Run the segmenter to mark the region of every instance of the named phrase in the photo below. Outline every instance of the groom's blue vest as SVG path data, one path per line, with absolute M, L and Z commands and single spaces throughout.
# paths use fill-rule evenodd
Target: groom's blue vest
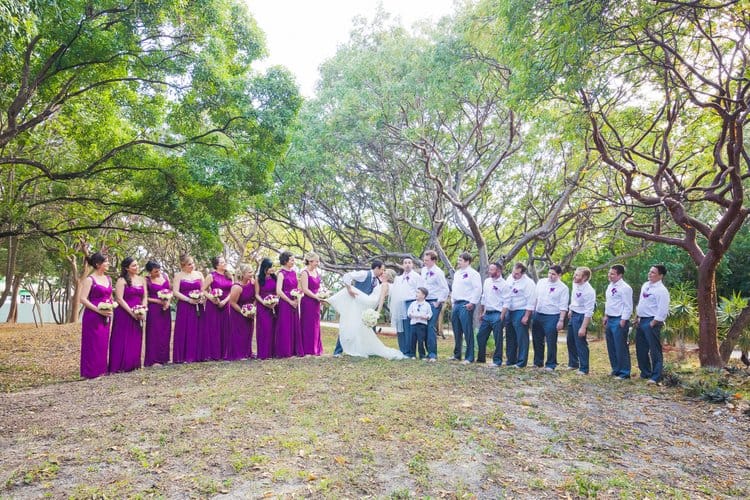
M 353 280 L 352 284 L 355 288 L 368 295 L 371 294 L 374 288 L 373 285 L 373 275 L 372 271 L 368 271 L 367 276 L 364 281 L 359 281 Z

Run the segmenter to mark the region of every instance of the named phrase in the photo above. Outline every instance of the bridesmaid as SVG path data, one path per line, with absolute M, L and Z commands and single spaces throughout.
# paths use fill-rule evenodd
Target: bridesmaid
M 247 265 L 241 264 L 237 274 L 238 282 L 233 285 L 229 295 L 230 335 L 228 341 L 227 353 L 225 359 L 230 360 L 238 360 L 252 357 L 252 338 L 254 326 L 254 317 L 244 317 L 241 311 L 243 306 L 255 302 L 255 286 L 252 269 Z
M 317 295 L 319 291 L 321 282 L 320 273 L 318 269 L 320 260 L 318 254 L 311 252 L 304 256 L 306 267 L 300 274 L 299 279 L 300 288 L 304 295 L 301 300 L 300 309 L 300 329 L 301 333 L 303 350 L 305 355 L 313 355 L 318 356 L 322 354 L 322 347 L 320 323 L 320 300 Z
M 272 295 L 276 295 L 276 276 L 272 271 L 272 261 L 265 257 L 261 262 L 255 283 L 256 315 L 256 332 L 257 354 L 258 359 L 270 359 L 273 355 L 273 346 L 275 341 L 276 325 L 276 316 L 275 307 L 271 307 L 263 303 L 263 298 Z
M 147 306 L 144 278 L 138 275 L 139 271 L 138 263 L 131 257 L 126 257 L 121 263 L 121 273 L 115 285 L 115 297 L 119 306 L 114 312 L 112 331 L 110 339 L 109 368 L 110 373 L 131 371 L 141 367 L 141 353 L 143 338 L 143 328 L 141 320 L 146 318 L 138 316 L 134 313 L 134 308 L 140 306 L 145 310 Z
M 212 257 L 211 262 L 214 271 L 207 275 L 203 283 L 203 291 L 206 298 L 205 316 L 203 320 L 203 355 L 202 360 L 215 360 L 226 359 L 229 333 L 229 310 L 227 306 L 232 285 L 232 280 L 226 277 L 226 260 L 222 257 Z M 215 290 L 221 290 L 221 294 L 218 298 L 211 294 Z
M 170 309 L 171 297 L 164 299 L 159 298 L 158 293 L 171 292 L 171 286 L 167 276 L 161 270 L 160 264 L 150 260 L 145 267 L 148 274 L 146 281 L 148 296 L 148 313 L 146 319 L 146 334 L 144 366 L 151 366 L 157 364 L 168 364 L 170 359 L 171 321 L 171 313 Z
M 196 271 L 193 258 L 183 254 L 180 258 L 181 271 L 176 274 L 172 286 L 173 296 L 178 301 L 174 329 L 173 354 L 172 358 L 174 363 L 194 362 L 198 360 L 200 333 L 200 318 L 203 308 L 203 295 L 198 298 L 192 298 L 188 295 L 192 292 L 200 292 L 203 279 L 202 273 Z
M 277 326 L 274 355 L 278 358 L 290 357 L 294 355 L 304 356 L 300 334 L 299 301 L 291 295 L 292 290 L 298 288 L 297 274 L 294 268 L 295 260 L 291 252 L 285 251 L 280 254 L 279 260 L 282 267 L 276 286 L 276 293 L 279 298 Z
M 82 282 L 81 295 L 81 301 L 83 305 L 80 370 L 81 377 L 88 378 L 95 378 L 107 373 L 107 358 L 112 310 L 98 310 L 98 303 L 105 301 L 111 301 L 112 293 L 111 278 L 106 275 L 110 265 L 108 259 L 100 253 L 97 252 L 87 257 L 87 262 L 95 270 Z

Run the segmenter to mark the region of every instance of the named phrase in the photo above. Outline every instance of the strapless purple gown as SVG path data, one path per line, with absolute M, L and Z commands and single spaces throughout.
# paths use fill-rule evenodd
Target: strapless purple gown
M 149 302 L 146 323 L 146 334 L 144 366 L 151 366 L 155 364 L 164 364 L 169 363 L 170 357 L 170 351 L 171 329 L 172 325 L 170 309 L 164 310 L 161 304 L 158 304 Z M 169 281 L 165 278 L 164 282 L 160 285 L 154 283 L 146 276 L 146 281 L 148 292 L 148 297 L 154 299 L 158 299 L 157 293 L 161 291 L 170 291 L 171 287 Z
M 198 360 L 198 352 L 200 333 L 200 316 L 203 312 L 203 305 L 197 306 L 180 299 L 177 305 L 174 329 L 173 352 L 173 363 L 177 363 L 194 362 Z M 191 291 L 197 290 L 200 291 L 202 284 L 202 279 L 190 280 L 182 279 L 179 284 L 179 291 L 187 297 Z
M 201 360 L 220 360 L 227 340 L 229 327 L 229 306 L 219 307 L 208 299 L 205 304 L 205 314 L 202 319 L 203 323 L 202 328 L 202 343 Z M 222 289 L 222 294 L 219 300 L 225 300 L 228 296 L 231 290 L 232 284 L 232 280 L 213 270 L 210 289 Z
M 237 360 L 252 357 L 252 337 L 254 325 L 254 321 L 252 317 L 246 317 L 241 314 L 230 307 L 229 316 L 229 327 L 230 335 L 228 339 L 225 359 L 230 360 Z M 254 283 L 252 281 L 244 285 L 234 284 L 242 289 L 237 303 L 240 308 L 244 305 L 253 303 L 255 299 Z
M 143 336 L 143 329 L 141 321 L 134 319 L 122 306 L 114 310 L 112 331 L 110 339 L 109 368 L 110 373 L 131 371 L 141 367 L 141 357 Z M 143 286 L 131 286 L 125 285 L 123 295 L 123 299 L 130 308 L 142 304 L 145 291 Z
M 293 307 L 284 300 L 280 300 L 277 307 L 278 313 L 275 344 L 274 349 L 274 356 L 278 358 L 290 357 L 295 355 L 304 356 L 304 352 L 301 341 L 299 313 L 298 309 Z M 282 282 L 282 291 L 291 298 L 291 291 L 298 287 L 297 273 L 293 270 L 282 269 L 280 270 Z
M 257 354 L 258 359 L 268 359 L 274 356 L 273 348 L 276 332 L 276 315 L 272 310 L 260 303 L 257 303 L 256 324 L 256 332 Z M 276 280 L 274 275 L 267 277 L 265 283 L 259 285 L 259 295 L 261 299 L 267 296 L 276 294 Z M 276 310 L 279 310 L 277 305 Z
M 305 355 L 321 355 L 323 351 L 321 338 L 320 317 L 320 302 L 305 295 L 301 300 L 300 311 L 300 326 L 303 350 Z M 308 287 L 310 291 L 315 294 L 319 292 L 321 280 L 320 276 L 313 276 L 308 274 Z
M 108 352 L 111 317 L 105 317 L 85 307 L 82 317 L 82 327 L 80 369 L 81 378 L 95 378 L 107 373 L 108 365 Z M 112 298 L 112 290 L 111 279 L 107 278 L 109 282 L 108 286 L 99 285 L 90 275 L 92 283 L 88 298 L 90 302 L 96 306 L 101 302 Z

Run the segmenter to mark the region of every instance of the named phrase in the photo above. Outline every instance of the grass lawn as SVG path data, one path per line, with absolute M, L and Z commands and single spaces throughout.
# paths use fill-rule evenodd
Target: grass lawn
M 327 356 L 244 362 L 217 362 L 153 368 L 91 380 L 78 380 L 79 325 L 32 328 L 0 326 L 0 497 L 102 498 L 107 497 L 211 497 L 226 494 L 234 498 L 277 497 L 445 497 L 449 498 L 546 497 L 745 497 L 750 496 L 747 404 L 743 398 L 719 405 L 687 398 L 681 389 L 610 379 L 604 342 L 592 342 L 592 374 L 587 377 L 559 370 L 555 374 L 529 368 L 518 370 L 447 362 L 453 339 L 439 341 L 441 360 L 437 363 Z M 325 352 L 333 351 L 335 331 L 325 331 Z M 559 357 L 564 364 L 567 352 L 561 343 Z M 383 338 L 393 347 L 396 338 Z

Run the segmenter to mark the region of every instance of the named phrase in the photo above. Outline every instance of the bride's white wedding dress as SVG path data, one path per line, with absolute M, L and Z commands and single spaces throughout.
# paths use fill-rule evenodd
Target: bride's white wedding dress
M 381 291 L 381 285 L 377 285 L 370 295 L 358 291 L 357 297 L 352 297 L 345 287 L 326 301 L 340 314 L 339 327 L 339 339 L 344 352 L 349 355 L 362 357 L 377 356 L 392 360 L 406 358 L 398 349 L 388 348 L 379 340 L 372 328 L 365 325 L 362 320 L 362 313 L 367 309 L 373 309 L 377 307 Z

